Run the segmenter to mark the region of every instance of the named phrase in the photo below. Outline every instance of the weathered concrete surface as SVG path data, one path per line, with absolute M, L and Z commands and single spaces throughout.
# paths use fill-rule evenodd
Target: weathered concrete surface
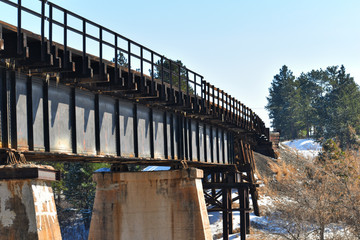
M 90 230 L 89 239 L 116 239 L 127 240 L 131 239 L 172 240 L 208 240 L 212 239 L 201 180 L 203 176 L 203 170 L 193 169 L 152 172 L 122 172 L 94 173 L 94 179 L 97 183 L 96 194 Z
M 0 180 L 0 239 L 29 240 L 61 240 L 61 234 L 57 216 L 56 207 L 50 182 L 41 180 Z

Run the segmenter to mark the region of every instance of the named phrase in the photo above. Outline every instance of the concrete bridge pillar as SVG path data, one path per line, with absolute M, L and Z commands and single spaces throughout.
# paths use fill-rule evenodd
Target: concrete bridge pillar
M 50 180 L 56 180 L 56 172 L 48 169 L 41 169 L 36 167 L 26 168 L 8 167 L 0 166 L 0 239 L 13 240 L 61 240 L 61 234 L 57 216 L 56 208 Z
M 193 168 L 189 169 L 151 172 L 110 172 L 94 173 L 94 179 L 97 184 L 95 201 L 89 235 L 89 239 L 119 239 L 123 240 L 136 239 L 177 240 L 212 240 L 201 180 L 203 177 L 203 171 Z

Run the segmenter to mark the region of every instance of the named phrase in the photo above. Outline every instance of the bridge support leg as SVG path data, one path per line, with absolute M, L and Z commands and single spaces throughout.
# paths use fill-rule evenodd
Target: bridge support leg
M 237 191 L 239 191 L 240 212 L 240 232 L 241 240 L 246 240 L 246 235 L 249 230 L 247 225 L 248 221 L 247 219 L 247 215 L 246 215 L 248 210 L 246 208 L 246 204 L 248 196 L 248 189 L 246 188 L 241 188 Z
M 228 196 L 229 198 L 228 190 L 227 188 L 223 188 L 222 190 L 222 194 L 223 214 L 223 240 L 228 240 L 229 238 L 229 201 Z
M 146 239 L 169 240 L 186 240 L 190 239 L 203 240 L 210 240 L 212 239 L 201 180 L 203 177 L 203 171 L 196 169 L 190 168 L 178 170 L 151 172 L 106 172 L 94 174 L 94 179 L 97 184 L 96 193 L 91 224 L 90 228 L 89 239 Z
M 0 239 L 6 239 L 49 240 L 61 240 L 61 235 L 53 193 L 49 179 L 55 180 L 56 173 L 48 170 L 42 171 L 37 168 L 15 168 L 0 166 Z M 25 176 L 29 179 L 18 179 Z

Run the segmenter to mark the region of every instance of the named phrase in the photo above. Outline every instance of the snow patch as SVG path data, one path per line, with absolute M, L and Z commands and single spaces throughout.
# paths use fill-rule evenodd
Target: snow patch
M 281 148 L 285 148 L 282 146 L 285 145 L 291 148 L 299 154 L 300 154 L 307 158 L 312 159 L 316 157 L 321 151 L 322 148 L 320 143 L 317 142 L 313 139 L 296 139 L 294 140 L 281 142 L 280 145 Z
M 149 166 L 147 167 L 141 171 L 165 171 L 170 170 L 171 167 L 167 166 Z

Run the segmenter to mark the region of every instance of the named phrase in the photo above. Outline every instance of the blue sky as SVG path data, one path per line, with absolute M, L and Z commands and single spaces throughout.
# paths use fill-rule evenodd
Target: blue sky
M 286 64 L 297 77 L 300 73 L 329 66 L 343 64 L 359 85 L 360 82 L 360 1 L 356 0 L 301 0 L 296 1 L 288 0 L 251 0 L 197 1 L 192 0 L 174 1 L 142 1 L 136 0 L 128 1 L 110 0 L 104 1 L 86 0 L 53 0 L 53 2 L 115 31 L 172 59 L 180 59 L 187 67 L 204 76 L 206 80 L 226 91 L 254 110 L 265 122 L 268 127 L 270 123 L 264 106 L 267 102 L 266 98 L 273 76 L 278 73 L 281 66 Z M 39 1 L 35 0 L 25 0 L 26 5 L 38 5 Z

